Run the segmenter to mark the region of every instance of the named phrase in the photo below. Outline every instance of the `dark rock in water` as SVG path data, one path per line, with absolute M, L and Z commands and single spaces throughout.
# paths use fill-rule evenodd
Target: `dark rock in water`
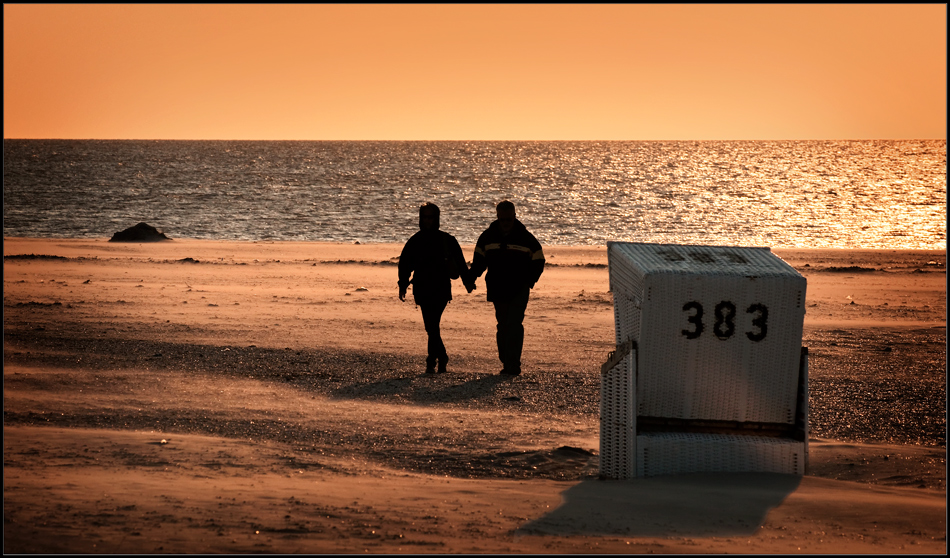
M 163 233 L 157 229 L 143 222 L 114 234 L 109 242 L 154 242 L 168 240 L 172 240 Z

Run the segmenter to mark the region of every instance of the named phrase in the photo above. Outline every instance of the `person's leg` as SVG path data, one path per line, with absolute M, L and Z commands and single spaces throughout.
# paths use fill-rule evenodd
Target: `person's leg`
M 494 303 L 497 323 L 496 340 L 498 348 L 499 358 L 503 364 L 503 372 L 510 374 L 520 374 L 524 335 L 523 321 L 529 296 L 530 289 L 526 288 L 511 299 Z
M 435 303 L 420 305 L 422 312 L 425 329 L 428 335 L 427 352 L 427 367 L 426 372 L 434 372 L 437 360 L 440 362 L 440 371 L 444 371 L 445 367 L 443 363 L 447 362 L 447 356 L 445 347 L 441 337 L 440 328 L 440 324 L 441 318 L 446 306 L 447 302 Z
M 503 372 L 507 371 L 507 365 L 506 361 L 507 353 L 507 318 L 508 308 L 510 305 L 510 301 L 499 301 L 495 300 L 493 303 L 495 311 L 496 321 L 496 341 L 498 356 L 503 365 Z

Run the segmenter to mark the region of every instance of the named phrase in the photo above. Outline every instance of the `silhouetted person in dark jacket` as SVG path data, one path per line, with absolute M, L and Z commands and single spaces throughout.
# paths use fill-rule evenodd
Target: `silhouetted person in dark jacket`
M 451 288 L 451 279 L 462 277 L 464 282 L 468 283 L 468 267 L 456 237 L 439 230 L 440 209 L 434 204 L 426 203 L 419 208 L 419 231 L 408 240 L 401 253 L 398 266 L 399 299 L 405 301 L 408 286 L 412 284 L 414 301 L 420 308 L 428 337 L 426 367 L 425 373 L 435 373 L 437 364 L 439 373 L 445 373 L 448 357 L 440 332 L 441 318 L 448 302 L 452 299 Z
M 501 375 L 517 375 L 521 373 L 521 359 L 524 337 L 523 321 L 530 292 L 542 274 L 545 261 L 541 244 L 516 217 L 515 204 L 506 200 L 496 206 L 497 218 L 478 238 L 466 287 L 470 291 L 475 288 L 475 281 L 486 269 L 487 300 L 494 304 L 497 324 L 496 338 L 499 357 L 503 365 Z

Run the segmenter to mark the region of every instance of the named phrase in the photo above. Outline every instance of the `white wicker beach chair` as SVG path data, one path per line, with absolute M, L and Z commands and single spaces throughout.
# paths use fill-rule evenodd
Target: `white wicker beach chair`
M 763 471 L 802 474 L 807 460 L 807 351 L 801 347 L 806 281 L 792 267 L 765 248 L 670 245 L 608 242 L 610 284 L 613 295 L 617 349 L 602 369 L 601 418 L 601 476 L 612 478 L 701 471 Z

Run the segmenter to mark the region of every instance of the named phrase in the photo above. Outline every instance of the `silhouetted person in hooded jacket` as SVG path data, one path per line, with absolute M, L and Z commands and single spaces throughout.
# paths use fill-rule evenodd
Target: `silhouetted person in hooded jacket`
M 503 364 L 502 375 L 517 375 L 521 373 L 521 359 L 524 337 L 523 322 L 530 291 L 539 279 L 543 271 L 545 261 L 541 244 L 516 217 L 515 205 L 506 200 L 499 203 L 496 208 L 497 219 L 478 237 L 466 287 L 471 292 L 475 287 L 475 281 L 486 269 L 487 300 L 494 304 L 497 324 L 496 340 L 499 358 Z
M 408 288 L 411 283 L 415 303 L 420 307 L 428 340 L 427 346 L 426 373 L 435 373 L 437 363 L 439 373 L 445 373 L 448 356 L 440 332 L 441 317 L 448 303 L 452 299 L 451 280 L 460 277 L 468 285 L 468 268 L 460 246 L 455 237 L 439 229 L 440 210 L 435 204 L 425 203 L 419 209 L 419 231 L 408 240 L 401 253 L 398 266 L 399 299 L 404 302 Z

